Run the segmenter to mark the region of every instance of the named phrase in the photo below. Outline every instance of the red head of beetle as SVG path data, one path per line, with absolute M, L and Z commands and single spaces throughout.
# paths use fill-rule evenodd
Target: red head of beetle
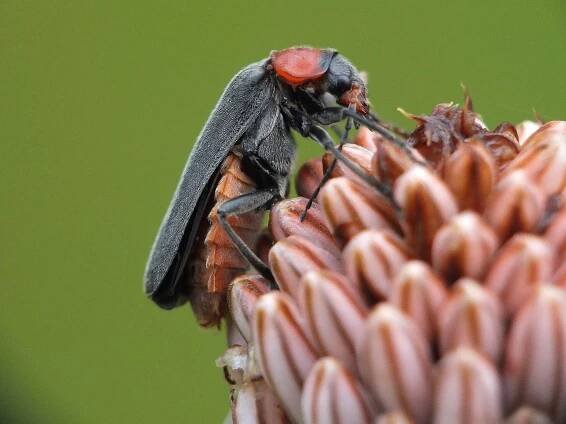
M 364 82 L 356 69 L 349 61 L 332 49 L 319 49 L 307 47 L 294 47 L 288 49 L 272 52 L 270 57 L 273 68 L 278 77 L 287 84 L 296 87 L 311 83 L 320 90 L 329 92 L 335 96 L 338 103 L 347 107 L 354 104 L 357 112 L 367 114 L 369 110 Z

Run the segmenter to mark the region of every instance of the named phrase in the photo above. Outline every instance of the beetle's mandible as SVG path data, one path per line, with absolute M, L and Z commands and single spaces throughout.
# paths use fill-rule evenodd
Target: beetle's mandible
M 268 58 L 248 66 L 237 73 L 227 86 L 196 141 L 150 253 L 144 276 L 145 293 L 161 307 L 169 309 L 190 301 L 199 323 L 205 326 L 218 324 L 225 312 L 225 289 L 231 279 L 245 271 L 249 263 L 267 278 L 271 277 L 269 269 L 251 250 L 260 229 L 263 213 L 275 202 L 285 197 L 295 150 L 291 129 L 315 140 L 334 153 L 340 160 L 344 160 L 321 125 L 329 125 L 342 119 L 347 115 L 363 123 L 368 110 L 365 84 L 356 68 L 345 58 L 334 50 L 305 47 L 295 47 L 271 53 Z M 335 105 L 329 105 L 329 99 L 335 100 Z

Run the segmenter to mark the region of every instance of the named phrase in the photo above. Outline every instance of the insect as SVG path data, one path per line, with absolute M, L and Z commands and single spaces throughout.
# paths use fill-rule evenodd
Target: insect
M 268 58 L 248 66 L 239 71 L 228 84 L 196 141 L 150 253 L 144 276 L 145 292 L 160 307 L 169 309 L 190 301 L 198 321 L 203 326 L 217 325 L 224 314 L 226 285 L 237 275 L 242 273 L 250 264 L 265 277 L 271 278 L 270 270 L 251 249 L 259 232 L 263 213 L 275 202 L 285 197 L 296 147 L 290 129 L 314 139 L 360 175 L 361 171 L 343 157 L 328 134 L 321 126 L 337 122 L 348 116 L 367 124 L 368 107 L 365 84 L 356 68 L 335 50 L 304 47 L 294 47 L 272 52 Z M 378 189 L 386 190 L 373 180 Z M 334 99 L 335 105 L 329 105 L 329 99 Z

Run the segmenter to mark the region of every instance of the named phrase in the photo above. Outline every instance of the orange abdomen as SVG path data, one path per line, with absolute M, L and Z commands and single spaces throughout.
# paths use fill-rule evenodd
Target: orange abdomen
M 254 190 L 257 185 L 241 170 L 241 159 L 236 153 L 231 153 L 224 161 L 220 170 L 221 177 L 215 189 L 213 205 L 208 215 L 208 228 L 204 222 L 200 224 L 208 229 L 195 247 L 191 264 L 194 273 L 191 277 L 190 301 L 199 324 L 206 326 L 217 325 L 225 313 L 226 305 L 225 292 L 230 281 L 247 270 L 249 264 L 233 244 L 230 238 L 223 229 L 219 221 L 217 213 L 218 206 L 224 202 Z M 262 225 L 263 212 L 252 212 L 241 215 L 228 217 L 228 222 L 240 236 L 246 244 L 254 247 Z

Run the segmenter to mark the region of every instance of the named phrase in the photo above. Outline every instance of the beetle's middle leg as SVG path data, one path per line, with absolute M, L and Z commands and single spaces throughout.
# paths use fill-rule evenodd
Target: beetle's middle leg
M 275 281 L 269 268 L 253 251 L 242 239 L 231 226 L 227 219 L 231 215 L 241 215 L 259 209 L 268 207 L 278 196 L 277 190 L 272 189 L 262 189 L 250 192 L 229 200 L 219 205 L 217 212 L 220 223 L 238 250 L 244 257 L 262 276 L 270 281 Z

